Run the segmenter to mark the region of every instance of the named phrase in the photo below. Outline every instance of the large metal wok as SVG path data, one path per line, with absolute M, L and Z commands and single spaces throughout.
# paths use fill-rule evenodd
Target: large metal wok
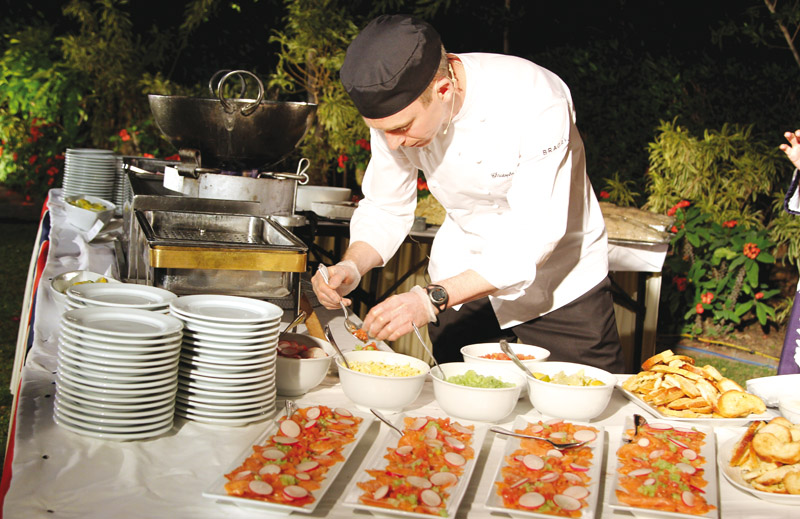
M 167 139 L 180 150 L 190 149 L 200 151 L 202 167 L 236 171 L 268 167 L 286 157 L 299 143 L 313 120 L 317 105 L 299 102 L 283 102 L 263 100 L 264 88 L 257 76 L 245 70 L 219 71 L 210 79 L 209 88 L 212 97 L 206 98 L 181 96 L 149 95 L 149 102 L 156 124 Z M 239 96 L 244 95 L 244 78 L 248 74 L 258 82 L 259 91 L 256 99 L 226 98 L 222 94 L 224 84 L 231 76 L 237 76 L 243 89 Z M 227 72 L 218 83 L 215 97 L 213 81 L 222 72 Z

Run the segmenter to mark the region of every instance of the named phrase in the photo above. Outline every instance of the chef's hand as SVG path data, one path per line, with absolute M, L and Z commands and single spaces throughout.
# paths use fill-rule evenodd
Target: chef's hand
M 340 300 L 347 305 L 351 304 L 351 300 L 341 297 L 351 292 L 357 286 L 362 278 L 354 262 L 350 260 L 344 260 L 332 266 L 327 267 L 329 278 L 329 283 L 325 282 L 320 272 L 318 270 L 312 278 L 312 287 L 320 302 L 325 308 L 332 309 L 338 309 Z
M 419 327 L 436 320 L 436 310 L 429 298 L 424 288 L 415 285 L 409 292 L 392 296 L 371 309 L 364 320 L 363 327 L 371 336 L 379 340 L 395 340 L 412 331 L 412 322 Z
M 789 159 L 794 164 L 796 168 L 800 169 L 800 130 L 796 130 L 794 133 L 790 132 L 786 132 L 784 135 L 789 144 L 781 144 L 780 149 L 784 151 Z

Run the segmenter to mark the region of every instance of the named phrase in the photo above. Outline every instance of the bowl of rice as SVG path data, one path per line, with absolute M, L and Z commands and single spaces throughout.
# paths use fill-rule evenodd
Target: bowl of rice
M 387 351 L 360 350 L 347 352 L 344 355 L 351 368 L 346 367 L 342 359 L 337 356 L 336 361 L 343 392 L 355 405 L 363 410 L 373 408 L 388 413 L 400 412 L 418 398 L 430 369 L 427 363 L 415 357 Z
M 522 389 L 526 383 L 526 376 L 514 366 L 492 366 L 463 362 L 453 362 L 440 365 L 441 371 L 434 367 L 431 372 L 434 394 L 439 405 L 449 416 L 476 421 L 491 422 L 501 421 L 512 413 L 517 404 Z

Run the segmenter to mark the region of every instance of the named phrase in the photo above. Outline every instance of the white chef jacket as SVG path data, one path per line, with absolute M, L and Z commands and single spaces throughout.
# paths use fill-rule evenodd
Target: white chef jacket
M 586 174 L 584 148 L 576 125 L 571 96 L 567 86 L 553 73 L 526 60 L 514 56 L 475 53 L 458 55 L 466 71 L 466 96 L 461 110 L 454 116 L 447 134 L 439 133 L 427 147 L 390 150 L 383 132 L 371 130 L 372 157 L 366 171 L 362 187 L 364 197 L 351 219 L 351 242 L 362 241 L 372 246 L 385 262 L 393 256 L 412 227 L 417 194 L 417 171 L 422 169 L 429 189 L 448 213 L 432 245 L 429 273 L 433 281 L 447 279 L 471 268 L 499 290 L 489 297 L 501 327 L 509 328 L 550 312 L 578 298 L 603 280 L 608 273 L 607 238 L 602 213 Z

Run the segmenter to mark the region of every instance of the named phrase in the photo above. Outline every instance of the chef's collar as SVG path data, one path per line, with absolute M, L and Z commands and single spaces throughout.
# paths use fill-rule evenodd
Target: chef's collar
M 435 77 L 441 58 L 441 38 L 430 24 L 408 15 L 382 15 L 369 23 L 353 41 L 348 48 L 340 74 L 341 81 L 362 116 L 371 119 L 379 119 L 395 114 L 409 105 L 421 95 Z

